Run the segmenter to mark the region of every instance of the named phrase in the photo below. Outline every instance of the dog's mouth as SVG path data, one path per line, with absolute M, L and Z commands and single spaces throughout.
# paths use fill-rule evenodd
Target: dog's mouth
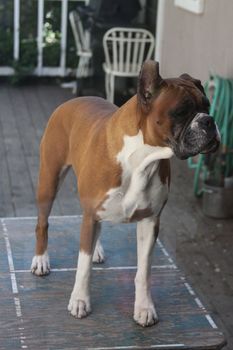
M 216 152 L 219 146 L 220 142 L 216 136 L 212 138 L 208 143 L 205 148 L 202 152 L 199 153 L 203 154 L 212 153 Z

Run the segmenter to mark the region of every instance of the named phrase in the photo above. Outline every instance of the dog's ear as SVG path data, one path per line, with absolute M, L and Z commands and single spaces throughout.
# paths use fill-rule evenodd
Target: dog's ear
M 201 83 L 201 81 L 190 76 L 189 74 L 185 73 L 181 75 L 180 78 L 181 79 L 186 80 L 191 82 L 205 95 L 206 95 L 204 89 L 204 88 Z
M 160 75 L 159 72 L 159 63 L 155 61 L 151 60 L 148 60 L 143 63 L 139 77 L 138 82 L 138 88 L 137 92 L 138 98 L 141 104 L 144 109 L 149 110 L 150 106 L 151 103 L 154 97 L 159 90 L 162 84 L 163 80 Z

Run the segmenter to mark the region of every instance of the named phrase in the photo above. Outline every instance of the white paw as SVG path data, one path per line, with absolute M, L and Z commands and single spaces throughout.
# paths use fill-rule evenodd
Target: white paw
M 151 326 L 157 323 L 158 321 L 158 317 L 155 308 L 153 304 L 152 304 L 147 307 L 146 307 L 135 305 L 134 312 L 134 319 L 137 323 L 143 327 Z
M 39 276 L 41 276 L 46 275 L 50 273 L 50 267 L 49 256 L 47 252 L 47 251 L 42 255 L 35 255 L 32 260 L 31 268 L 31 272 L 36 275 Z
M 86 299 L 88 300 L 82 300 L 74 297 L 72 294 L 68 305 L 68 310 L 71 314 L 73 316 L 77 318 L 83 318 L 87 316 L 91 313 L 91 308 L 89 298 Z
M 98 241 L 97 241 L 93 256 L 92 261 L 95 263 L 103 263 L 105 259 L 104 252 L 104 250 L 100 242 Z

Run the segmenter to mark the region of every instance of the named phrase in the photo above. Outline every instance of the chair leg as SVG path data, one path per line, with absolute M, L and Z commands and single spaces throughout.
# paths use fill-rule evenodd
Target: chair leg
M 115 79 L 114 75 L 105 73 L 105 84 L 106 98 L 109 102 L 114 103 L 114 92 L 115 86 L 114 81 L 115 83 Z
M 83 73 L 84 77 L 87 77 L 88 75 L 88 70 L 89 62 L 89 58 L 85 58 L 84 60 L 85 64 L 84 62 L 84 68 Z
M 83 77 L 84 63 L 83 57 L 81 56 L 79 56 L 79 62 L 77 72 L 77 78 L 79 78 Z
M 109 102 L 109 74 L 107 73 L 105 73 L 105 88 L 106 98 Z
M 84 71 L 84 58 L 81 56 L 79 56 L 79 61 L 78 66 L 76 71 L 77 87 L 76 92 L 76 96 L 82 96 L 83 83 Z
M 111 103 L 114 103 L 114 95 L 115 83 L 115 79 L 114 75 L 110 75 L 110 85 L 109 83 L 110 87 L 109 100 Z

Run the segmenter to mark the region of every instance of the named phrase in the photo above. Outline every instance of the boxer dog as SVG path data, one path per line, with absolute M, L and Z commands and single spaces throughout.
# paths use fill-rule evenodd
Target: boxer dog
M 49 256 L 47 251 L 48 231 L 48 218 L 57 192 L 69 168 L 72 167 L 78 179 L 78 188 L 83 215 L 80 238 L 80 246 L 75 284 L 69 302 L 68 309 L 71 314 L 79 319 L 85 317 L 91 312 L 90 295 L 90 280 L 92 261 L 103 262 L 104 252 L 99 240 L 101 221 L 124 222 L 124 223 L 137 222 L 138 267 L 135 280 L 135 292 L 134 321 L 143 326 L 150 326 L 156 323 L 158 319 L 150 291 L 150 272 L 152 251 L 158 235 L 160 216 L 168 197 L 170 178 L 170 169 L 169 160 L 174 154 L 181 160 L 201 153 L 214 152 L 218 147 L 220 140 L 219 133 L 213 118 L 208 114 L 209 102 L 200 81 L 184 74 L 178 78 L 162 79 L 159 73 L 159 64 L 154 61 L 146 61 L 143 65 L 139 77 L 137 94 L 119 108 L 103 99 L 96 97 L 83 97 L 70 100 L 58 107 L 51 116 L 41 142 L 40 153 L 40 167 L 37 197 L 38 205 L 38 220 L 36 228 L 36 246 L 31 268 L 32 273 L 39 276 L 48 274 L 50 270 Z

